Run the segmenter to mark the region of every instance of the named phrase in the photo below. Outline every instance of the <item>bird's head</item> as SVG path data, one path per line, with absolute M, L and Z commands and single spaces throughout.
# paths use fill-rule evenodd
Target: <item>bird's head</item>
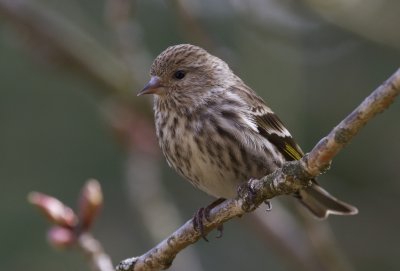
M 200 98 L 212 89 L 221 89 L 226 88 L 230 78 L 234 76 L 232 72 L 226 63 L 220 59 L 210 54 L 205 50 L 197 46 L 186 44 L 182 44 L 169 47 L 158 56 L 153 63 L 150 71 L 151 79 L 137 95 L 150 94 L 155 94 L 161 98 L 176 97 L 187 97 Z

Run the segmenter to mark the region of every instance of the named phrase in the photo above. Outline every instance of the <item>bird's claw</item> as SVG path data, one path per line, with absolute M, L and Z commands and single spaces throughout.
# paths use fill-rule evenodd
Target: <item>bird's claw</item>
M 222 203 L 222 202 L 226 200 L 222 198 L 219 198 L 204 208 L 203 207 L 198 210 L 195 214 L 193 218 L 193 226 L 196 231 L 200 233 L 201 237 L 206 241 L 208 242 L 209 241 L 206 236 L 207 235 L 204 228 L 204 219 L 208 222 L 210 222 L 210 212 L 213 208 Z M 218 232 L 217 238 L 218 238 L 222 237 L 223 233 L 223 225 L 221 224 L 222 225 L 218 225 L 217 229 L 219 233 Z
M 218 236 L 217 234 L 216 238 L 222 238 L 223 234 L 224 226 L 225 225 L 221 224 L 217 226 Z
M 242 184 L 238 187 L 238 194 L 241 199 L 243 199 L 244 202 L 242 206 L 243 210 L 247 212 L 253 211 L 256 207 L 256 205 L 254 203 L 256 199 L 257 195 L 256 190 L 255 192 L 252 186 L 251 187 L 251 182 L 253 179 L 252 177 L 249 181 Z
M 203 219 L 207 217 L 205 214 L 205 208 L 202 207 L 194 214 L 193 219 L 193 226 L 196 231 L 200 233 L 201 237 L 206 241 L 208 242 L 209 241 L 206 236 L 206 234 L 204 230 L 204 226 Z
M 272 210 L 272 204 L 269 200 L 265 200 L 264 202 L 267 206 L 266 212 L 267 211 L 268 212 Z

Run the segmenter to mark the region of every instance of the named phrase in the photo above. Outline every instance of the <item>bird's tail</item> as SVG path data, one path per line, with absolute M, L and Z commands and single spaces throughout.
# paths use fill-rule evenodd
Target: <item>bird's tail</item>
M 305 189 L 299 191 L 299 199 L 303 205 L 309 209 L 317 218 L 323 219 L 328 218 L 329 214 L 338 215 L 354 215 L 358 213 L 358 209 L 350 204 L 343 202 L 337 199 L 331 195 L 325 190 L 317 184 L 313 184 L 312 186 Z

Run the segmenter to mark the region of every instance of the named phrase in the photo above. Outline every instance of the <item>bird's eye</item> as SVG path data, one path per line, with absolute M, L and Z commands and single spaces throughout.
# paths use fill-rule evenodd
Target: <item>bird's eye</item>
M 183 79 L 185 76 L 187 74 L 183 71 L 181 70 L 179 70 L 174 73 L 174 78 L 175 78 L 179 80 Z

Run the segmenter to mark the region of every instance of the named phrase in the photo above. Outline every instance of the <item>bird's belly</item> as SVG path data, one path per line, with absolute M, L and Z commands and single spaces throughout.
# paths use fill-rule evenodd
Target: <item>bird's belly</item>
M 259 178 L 269 173 L 273 170 L 277 168 L 277 164 L 272 164 L 264 152 L 248 151 L 242 146 L 228 142 L 212 140 L 201 141 L 190 135 L 178 143 L 170 144 L 170 148 L 167 149 L 163 148 L 164 153 L 170 165 L 188 180 L 196 187 L 215 197 L 230 198 L 236 197 L 239 184 L 247 181 L 251 178 Z
M 193 170 L 194 176 L 188 176 L 189 181 L 195 186 L 209 194 L 215 197 L 220 198 L 234 198 L 237 192 L 237 188 L 240 183 L 244 182 L 248 179 L 246 175 L 242 174 L 239 176 L 235 175 L 233 169 L 224 168 L 212 159 L 203 159 L 204 157 L 198 156 L 193 158 Z M 236 171 L 239 169 L 235 169 Z

